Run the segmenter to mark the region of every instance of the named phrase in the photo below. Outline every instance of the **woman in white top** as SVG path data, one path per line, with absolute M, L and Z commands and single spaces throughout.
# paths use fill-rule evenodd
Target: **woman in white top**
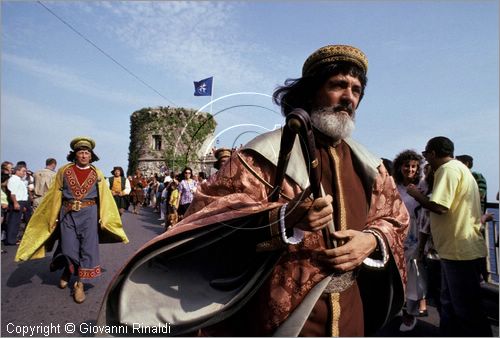
M 415 326 L 417 321 L 416 317 L 426 314 L 426 284 L 424 266 L 419 258 L 418 251 L 419 228 L 417 220 L 417 211 L 420 205 L 413 197 L 408 194 L 407 189 L 408 185 L 416 185 L 420 182 L 422 175 L 422 167 L 423 157 L 413 150 L 405 150 L 396 156 L 394 160 L 394 179 L 397 185 L 398 190 L 410 216 L 410 224 L 404 246 L 407 269 L 406 308 L 404 312 L 403 321 L 400 327 L 400 331 L 411 331 Z
M 198 184 L 196 180 L 192 179 L 192 175 L 193 171 L 190 167 L 185 167 L 183 171 L 183 175 L 184 179 L 180 183 L 178 187 L 180 203 L 179 201 L 179 207 L 178 212 L 180 220 L 189 207 L 194 197 L 194 194 L 197 188 Z

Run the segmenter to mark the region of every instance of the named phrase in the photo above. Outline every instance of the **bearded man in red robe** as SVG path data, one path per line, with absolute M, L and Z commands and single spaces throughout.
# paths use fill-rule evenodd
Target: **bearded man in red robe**
M 278 201 L 270 203 L 283 130 L 277 130 L 258 136 L 232 155 L 229 162 L 199 187 L 184 220 L 171 230 L 151 241 L 133 257 L 117 276 L 108 291 L 99 321 L 109 324 L 142 323 L 146 325 L 169 325 L 173 334 L 197 333 L 201 335 L 230 336 L 361 336 L 373 334 L 399 312 L 404 300 L 405 271 L 403 249 L 409 218 L 392 179 L 379 158 L 351 138 L 357 108 L 365 92 L 368 64 L 365 54 L 357 48 L 344 45 L 330 45 L 318 49 L 305 60 L 300 79 L 290 79 L 273 93 L 275 102 L 280 105 L 285 117 L 298 107 L 309 113 L 317 148 L 315 156 L 320 174 L 322 197 L 314 199 L 310 196 L 308 170 L 297 138 L 292 149 Z M 333 223 L 331 237 L 339 244 L 332 248 L 323 235 L 322 229 Z

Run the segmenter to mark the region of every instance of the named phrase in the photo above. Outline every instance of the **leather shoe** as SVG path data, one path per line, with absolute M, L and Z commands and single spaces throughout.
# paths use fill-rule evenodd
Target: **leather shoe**
M 70 279 L 71 275 L 69 271 L 65 270 L 64 270 L 62 274 L 59 282 L 59 286 L 61 289 L 65 289 L 68 285 L 68 283 Z
M 73 294 L 75 302 L 81 304 L 79 303 L 83 303 L 86 297 L 84 290 L 84 286 L 82 282 L 80 281 L 76 281 L 74 285 L 74 294 Z
M 426 309 L 424 310 L 419 310 L 419 315 L 417 316 L 422 317 L 427 317 L 428 315 L 428 310 Z
M 402 324 L 401 324 L 399 329 L 401 332 L 405 332 L 410 331 L 414 329 L 417 323 L 417 321 L 416 317 L 412 317 L 413 319 L 408 324 L 403 320 Z

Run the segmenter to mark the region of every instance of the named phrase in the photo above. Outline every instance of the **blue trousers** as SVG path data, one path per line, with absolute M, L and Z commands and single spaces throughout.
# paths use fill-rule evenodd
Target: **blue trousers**
M 441 336 L 463 336 L 476 337 L 493 336 L 490 325 L 481 303 L 481 296 L 480 277 L 483 264 L 484 258 L 480 258 L 475 260 L 461 261 L 449 260 L 441 259 L 441 270 L 442 274 L 441 285 L 441 295 L 440 332 Z
M 23 212 L 22 210 L 29 207 L 28 201 L 18 201 L 20 206 L 20 210 L 14 210 L 11 204 L 8 214 L 7 226 L 5 244 L 8 245 L 15 245 L 16 243 Z

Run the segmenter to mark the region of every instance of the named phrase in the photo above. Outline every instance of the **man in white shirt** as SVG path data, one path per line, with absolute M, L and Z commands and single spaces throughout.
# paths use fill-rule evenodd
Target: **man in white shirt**
M 7 187 L 11 193 L 10 198 L 11 202 L 9 206 L 9 215 L 7 223 L 7 235 L 5 239 L 5 245 L 16 245 L 18 232 L 22 217 L 22 213 L 26 211 L 28 207 L 28 190 L 22 179 L 26 174 L 26 167 L 18 164 L 14 169 L 14 174 L 9 179 Z

